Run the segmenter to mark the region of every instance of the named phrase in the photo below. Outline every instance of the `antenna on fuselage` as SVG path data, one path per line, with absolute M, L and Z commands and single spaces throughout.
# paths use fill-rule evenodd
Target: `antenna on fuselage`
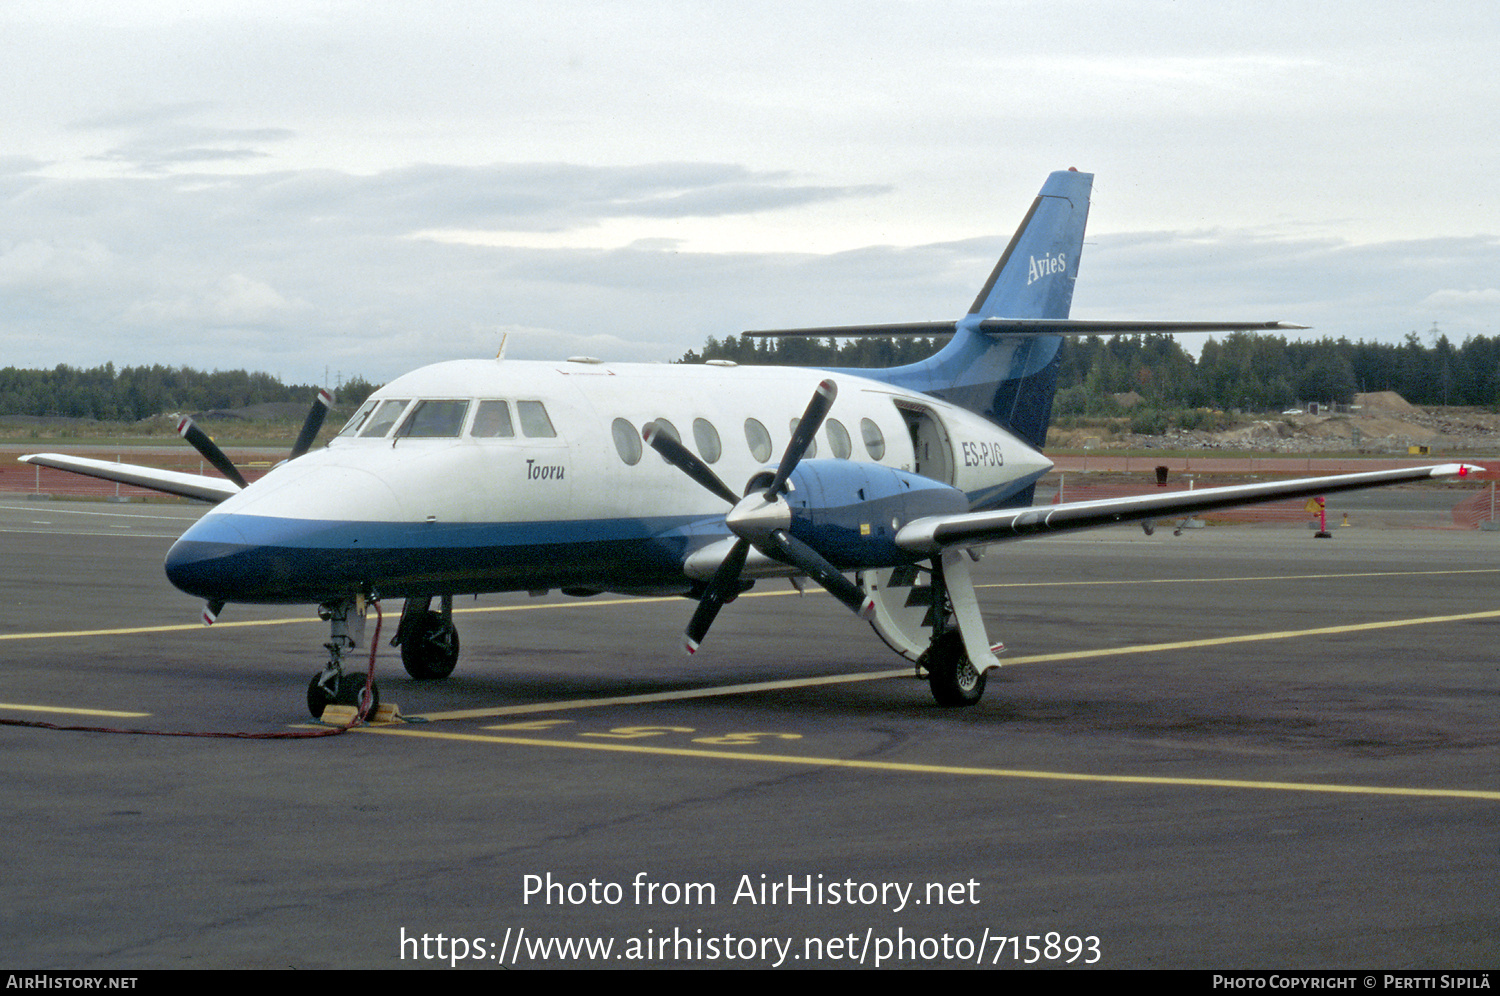
M 503 359 L 508 338 L 508 333 L 502 333 L 501 341 L 495 358 L 497 361 Z

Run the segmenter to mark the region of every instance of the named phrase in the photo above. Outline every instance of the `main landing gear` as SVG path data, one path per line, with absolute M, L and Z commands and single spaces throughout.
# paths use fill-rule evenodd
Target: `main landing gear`
M 961 635 L 957 629 L 950 629 L 935 638 L 917 661 L 918 667 L 926 670 L 932 695 L 939 705 L 950 707 L 970 706 L 979 703 L 987 684 L 987 672 L 978 672 L 968 658 Z
M 431 597 L 407 599 L 392 645 L 400 647 L 403 665 L 412 678 L 420 680 L 442 679 L 448 677 L 456 666 L 460 651 L 459 637 L 452 620 L 452 595 L 443 595 L 441 599 L 441 612 L 431 611 Z
M 995 653 L 1000 647 L 989 642 L 973 586 L 970 557 L 962 551 L 949 551 L 933 559 L 930 573 L 914 566 L 860 572 L 860 584 L 873 598 L 875 613 L 871 623 L 884 641 L 899 654 L 916 663 L 919 675 L 925 674 L 935 700 L 944 707 L 972 706 L 981 700 L 986 687 L 988 670 L 1000 665 Z

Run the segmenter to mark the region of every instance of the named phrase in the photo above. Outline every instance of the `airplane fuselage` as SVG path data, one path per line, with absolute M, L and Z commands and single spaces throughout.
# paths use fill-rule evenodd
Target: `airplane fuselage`
M 787 415 L 799 412 L 826 371 L 775 367 L 471 360 L 436 364 L 400 377 L 381 389 L 329 445 L 283 465 L 212 510 L 174 545 L 167 558 L 168 577 L 181 589 L 207 599 L 228 602 L 323 602 L 360 592 L 390 597 L 562 588 L 578 592 L 686 592 L 713 566 L 684 567 L 696 552 L 700 561 L 728 538 L 725 505 L 641 443 L 643 426 L 661 419 L 733 489 L 773 467 L 793 430 Z M 837 566 L 867 566 L 871 549 L 914 517 L 1002 505 L 1051 468 L 1045 456 L 991 422 L 954 404 L 845 372 L 837 375 L 839 398 L 794 478 L 788 504 L 811 501 L 807 527 L 849 531 L 861 552 Z

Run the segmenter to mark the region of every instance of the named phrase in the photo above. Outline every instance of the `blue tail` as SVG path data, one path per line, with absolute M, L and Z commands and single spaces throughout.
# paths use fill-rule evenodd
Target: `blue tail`
M 955 337 L 937 354 L 919 363 L 878 371 L 851 371 L 905 388 L 930 394 L 982 414 L 1040 450 L 1044 444 L 1056 387 L 1061 336 L 1044 332 L 980 331 L 985 319 L 1068 319 L 1089 206 L 1093 175 L 1070 170 L 1051 173 L 968 314 L 956 323 Z

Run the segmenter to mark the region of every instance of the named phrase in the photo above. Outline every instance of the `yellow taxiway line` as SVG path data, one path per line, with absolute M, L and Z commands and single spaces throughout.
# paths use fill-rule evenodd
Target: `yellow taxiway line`
M 535 703 L 425 714 L 411 717 L 426 722 L 485 718 L 509 715 L 563 711 L 613 705 L 629 705 L 755 693 L 764 691 L 858 682 L 911 675 L 914 671 L 909 666 L 899 669 L 799 679 L 791 679 L 622 696 Z M 1378 621 L 1296 630 L 1276 631 L 1149 644 L 1120 646 L 1004 658 L 1002 666 L 1011 667 L 1022 664 L 1051 663 L 1109 657 L 1168 652 L 1237 644 L 1339 634 L 1372 630 L 1500 618 L 1500 609 L 1479 612 Z
M 1228 779 L 1125 775 L 1101 775 L 1019 769 L 990 768 L 821 757 L 643 746 L 436 731 L 394 726 L 371 726 L 358 731 L 387 735 L 536 747 L 619 752 L 665 756 L 775 764 L 957 776 L 1180 787 L 1194 787 L 1318 793 L 1500 801 L 1500 791 L 1369 786 Z
M 133 712 L 28 704 L 0 703 L 0 711 L 10 711 L 33 712 L 78 715 L 119 718 L 141 718 L 148 717 L 152 714 L 145 712 Z

